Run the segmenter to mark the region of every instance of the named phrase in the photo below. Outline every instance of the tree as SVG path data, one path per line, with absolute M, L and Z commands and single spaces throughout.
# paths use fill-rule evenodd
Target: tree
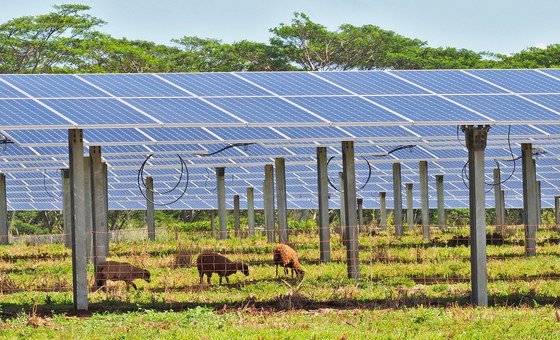
M 338 65 L 334 62 L 339 43 L 337 34 L 329 31 L 325 26 L 312 22 L 308 16 L 303 13 L 295 12 L 290 26 L 282 23 L 277 27 L 269 30 L 275 35 L 271 40 L 271 45 L 277 47 L 294 63 L 304 69 L 309 70 L 321 70 L 338 69 Z
M 458 49 L 449 47 L 441 48 L 429 47 L 425 41 L 409 38 L 373 25 L 356 26 L 348 24 L 343 24 L 335 31 L 329 31 L 325 26 L 315 23 L 306 15 L 302 13 L 295 13 L 290 25 L 282 24 L 270 30 L 275 36 L 271 39 L 271 46 L 277 46 L 290 60 L 294 64 L 305 70 L 341 70 L 410 69 L 467 68 L 483 67 L 487 61 L 484 54 L 465 49 Z
M 503 55 L 499 55 L 500 60 L 499 67 L 506 68 L 560 68 L 560 44 L 551 44 L 545 48 L 531 47 L 509 56 Z
M 172 57 L 181 51 L 177 48 L 142 40 L 129 40 L 125 38 L 119 39 L 114 38 L 109 35 L 98 32 L 91 32 L 83 43 L 84 48 L 76 63 L 76 70 L 81 72 L 108 73 L 135 73 L 158 72 L 168 72 L 177 71 L 177 67 Z
M 96 27 L 105 23 L 104 21 L 83 12 L 91 8 L 83 5 L 54 5 L 55 11 L 47 14 L 35 16 L 27 16 L 10 20 L 0 26 L 0 73 L 45 73 L 62 72 L 68 69 L 72 69 L 77 59 L 83 52 L 83 39 Z
M 223 71 L 221 72 L 236 71 L 274 71 L 289 70 L 293 69 L 289 61 L 288 57 L 283 54 L 281 50 L 274 46 L 245 40 L 231 44 L 222 43 L 219 39 L 207 39 L 189 36 L 180 39 L 172 40 L 182 49 L 173 57 L 176 71 L 192 72 L 196 71 L 200 72 Z

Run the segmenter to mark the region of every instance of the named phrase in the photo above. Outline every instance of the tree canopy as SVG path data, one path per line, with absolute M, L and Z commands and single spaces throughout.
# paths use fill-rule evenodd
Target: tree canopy
M 54 6 L 52 12 L 35 16 L 26 16 L 10 20 L 0 25 L 0 73 L 8 73 L 139 72 L 269 71 L 300 70 L 364 70 L 387 69 L 441 69 L 464 68 L 537 68 L 560 67 L 560 44 L 553 44 L 544 48 L 532 47 L 510 55 L 497 54 L 490 52 L 478 52 L 467 49 L 451 47 L 432 47 L 425 41 L 404 36 L 371 24 L 360 26 L 344 24 L 333 30 L 313 21 L 305 14 L 296 12 L 289 23 L 281 23 L 276 27 L 270 29 L 271 37 L 268 43 L 241 40 L 233 43 L 226 43 L 220 40 L 186 35 L 172 40 L 169 44 L 158 44 L 150 41 L 116 38 L 99 30 L 106 23 L 101 19 L 88 14 L 90 7 L 85 5 L 67 4 Z

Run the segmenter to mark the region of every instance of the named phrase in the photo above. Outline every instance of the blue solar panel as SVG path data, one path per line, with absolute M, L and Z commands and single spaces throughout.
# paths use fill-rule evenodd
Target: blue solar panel
M 330 121 L 340 123 L 362 122 L 377 123 L 400 122 L 405 122 L 404 119 L 359 97 L 312 97 L 290 98 L 293 102 L 321 115 Z
M 79 75 L 84 79 L 101 88 L 113 95 L 119 97 L 166 97 L 175 96 L 188 97 L 190 95 L 183 91 L 150 74 L 99 74 L 95 75 Z
M 26 98 L 26 96 L 19 91 L 18 91 L 10 86 L 0 81 L 0 99 L 5 98 Z
M 90 144 L 103 143 L 123 143 L 148 144 L 152 141 L 150 139 L 136 129 L 88 129 L 84 131 L 84 140 Z
M 72 75 L 1 75 L 0 77 L 24 91 L 33 97 L 38 98 L 53 98 L 76 97 L 107 97 L 106 94 L 98 90 Z
M 156 124 L 156 122 L 145 115 L 115 99 L 50 99 L 42 101 L 62 114 L 79 124 L 85 125 L 89 124 L 94 125 L 118 125 L 151 124 Z
M 209 128 L 209 130 L 221 138 L 226 141 L 243 141 L 266 140 L 284 140 L 285 138 L 273 130 L 267 127 L 246 127 L 240 128 L 218 127 Z
M 477 95 L 471 96 L 460 96 L 454 95 L 448 97 L 491 118 L 496 121 L 516 121 L 520 122 L 525 121 L 560 121 L 560 115 L 554 113 L 527 101 L 517 96 L 511 95 L 503 95 L 481 96 Z
M 384 72 L 318 72 L 317 75 L 358 94 L 365 95 L 400 94 L 426 94 L 429 93 L 417 87 L 390 75 Z
M 161 77 L 198 96 L 255 96 L 270 95 L 269 93 L 229 73 L 185 73 L 181 74 L 160 74 Z
M 216 138 L 201 128 L 188 128 L 165 128 L 143 129 L 144 132 L 154 139 L 159 142 L 178 142 L 180 141 L 185 142 L 194 141 L 192 142 L 201 141 L 206 141 L 217 140 Z
M 560 69 L 542 69 L 538 71 L 545 73 L 558 79 L 560 79 Z
M 42 130 L 10 130 L 6 131 L 10 136 L 13 140 L 21 144 L 34 144 L 38 143 L 45 144 L 61 143 L 68 144 L 68 130 L 48 129 L 44 129 Z
M 20 147 L 14 144 L 13 145 L 9 145 L 5 147 L 7 148 L 0 147 L 0 157 L 5 158 L 13 159 L 14 158 L 20 158 L 20 156 L 27 156 L 24 158 L 28 158 L 32 156 L 36 156 L 36 153 L 32 152 L 30 148 Z
M 347 95 L 349 92 L 337 87 L 306 72 L 248 72 L 246 73 L 239 73 L 240 76 L 253 82 L 279 95 L 285 96 L 296 95 Z
M 204 147 L 198 144 L 161 144 L 157 145 L 150 146 L 150 149 L 155 152 L 162 153 L 178 153 L 182 154 L 185 153 L 189 154 L 198 153 L 202 153 L 206 151 Z
M 274 97 L 262 97 L 260 98 L 212 98 L 208 100 L 215 104 L 246 121 L 252 123 L 317 123 L 322 121 L 312 115 L 281 99 Z
M 505 93 L 506 91 L 502 90 L 483 81 L 461 72 L 446 70 L 431 70 L 427 71 L 390 71 L 400 77 L 412 82 L 438 94 L 466 94 L 489 93 Z
M 399 126 L 349 126 L 347 127 L 343 127 L 343 129 L 358 138 L 383 139 L 391 138 L 408 139 L 415 139 L 416 137 L 413 133 L 409 132 L 403 128 Z
M 540 73 L 534 70 L 468 70 L 467 72 L 489 81 L 510 91 L 521 93 L 543 93 L 545 92 L 560 93 L 560 80 L 556 80 Z
M 524 95 L 524 97 L 529 99 L 537 103 L 545 106 L 557 112 L 560 112 L 560 95 Z M 556 116 L 558 120 L 560 116 Z
M 126 99 L 126 101 L 161 121 L 165 123 L 188 124 L 199 124 L 203 123 L 210 124 L 240 123 L 241 122 L 218 109 L 196 98 L 173 98 L 157 99 L 153 98 L 151 99 Z
M 459 138 L 462 142 L 464 140 L 464 136 L 460 129 L 458 133 L 456 126 L 407 126 L 406 128 L 423 137 L 435 137 L 440 138 L 444 137 L 451 138 L 455 138 L 455 142 L 458 134 Z
M 32 100 L 12 100 L 7 99 L 3 100 L 0 100 L 0 127 L 5 128 L 12 126 L 27 126 L 34 125 L 43 126 L 54 125 L 69 126 L 70 123 L 44 107 Z
M 449 122 L 461 122 L 465 124 L 469 122 L 479 122 L 488 120 L 468 110 L 436 96 L 389 96 L 385 97 L 368 97 L 372 100 L 417 122 L 428 122 L 432 121 Z
M 334 139 L 338 140 L 343 139 L 348 139 L 352 137 L 347 133 L 343 131 L 347 129 L 345 126 L 344 130 L 334 127 L 326 127 L 320 126 L 318 127 L 280 127 L 276 129 L 290 138 L 297 139 L 307 138 L 314 139 Z

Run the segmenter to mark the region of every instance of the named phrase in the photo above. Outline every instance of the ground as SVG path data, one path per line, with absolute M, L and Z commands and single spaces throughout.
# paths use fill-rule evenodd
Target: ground
M 560 324 L 557 320 L 556 309 L 560 296 L 560 250 L 555 227 L 539 227 L 538 256 L 530 258 L 524 256 L 522 227 L 509 227 L 504 240 L 495 240 L 488 246 L 489 308 L 470 306 L 470 274 L 469 249 L 457 235 L 467 235 L 467 228 L 456 228 L 443 232 L 434 229 L 434 241 L 422 241 L 420 234 L 411 232 L 400 238 L 387 233 L 361 234 L 360 239 L 361 280 L 347 279 L 344 250 L 337 235 L 333 235 L 332 263 L 320 264 L 317 236 L 312 231 L 290 236 L 306 271 L 305 280 L 276 279 L 272 258 L 273 245 L 261 237 L 217 241 L 202 233 L 177 235 L 167 240 L 112 243 L 110 259 L 129 262 L 149 270 L 152 275 L 151 284 L 137 279 L 138 290 L 127 291 L 124 283 L 110 283 L 107 292 L 93 291 L 89 294 L 90 312 L 75 314 L 72 309 L 70 252 L 61 245 L 13 245 L 0 247 L 0 291 L 0 337 L 30 337 L 53 338 L 71 337 L 116 338 L 124 337 L 237 338 L 360 338 L 379 336 L 392 338 L 413 337 L 431 338 L 448 337 L 520 337 L 559 338 Z M 212 285 L 200 285 L 197 270 L 192 265 L 197 254 L 205 249 L 219 252 L 234 260 L 242 260 L 250 264 L 250 277 L 238 273 L 232 276 L 230 285 L 219 285 L 217 276 L 213 277 Z M 93 281 L 93 267 L 89 265 L 90 280 Z

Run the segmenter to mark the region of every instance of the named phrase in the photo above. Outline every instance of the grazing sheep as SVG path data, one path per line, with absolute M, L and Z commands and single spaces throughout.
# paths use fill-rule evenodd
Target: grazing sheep
M 126 283 L 128 291 L 130 284 L 135 290 L 137 287 L 132 280 L 139 279 L 143 279 L 150 284 L 150 272 L 141 268 L 132 265 L 127 263 L 112 261 L 107 261 L 102 263 L 98 264 L 98 269 L 95 280 L 98 287 L 102 287 L 105 292 L 106 288 L 106 280 L 119 281 L 123 281 Z
M 296 251 L 289 246 L 285 244 L 280 244 L 274 249 L 273 256 L 273 262 L 276 266 L 276 277 L 278 277 L 278 266 L 280 265 L 284 267 L 284 274 L 287 275 L 288 273 L 288 268 L 291 268 L 292 279 L 295 271 L 297 276 L 302 278 L 305 272 L 303 268 L 299 262 L 298 257 Z
M 229 282 L 229 276 L 239 271 L 243 273 L 246 276 L 250 275 L 248 265 L 241 262 L 234 262 L 222 255 L 215 253 L 201 253 L 197 258 L 197 267 L 200 278 L 200 284 L 202 284 L 204 275 L 205 273 L 207 276 L 207 283 L 210 284 L 212 274 L 216 272 L 219 276 L 219 283 L 222 284 L 222 278 L 225 277 L 228 284 Z

